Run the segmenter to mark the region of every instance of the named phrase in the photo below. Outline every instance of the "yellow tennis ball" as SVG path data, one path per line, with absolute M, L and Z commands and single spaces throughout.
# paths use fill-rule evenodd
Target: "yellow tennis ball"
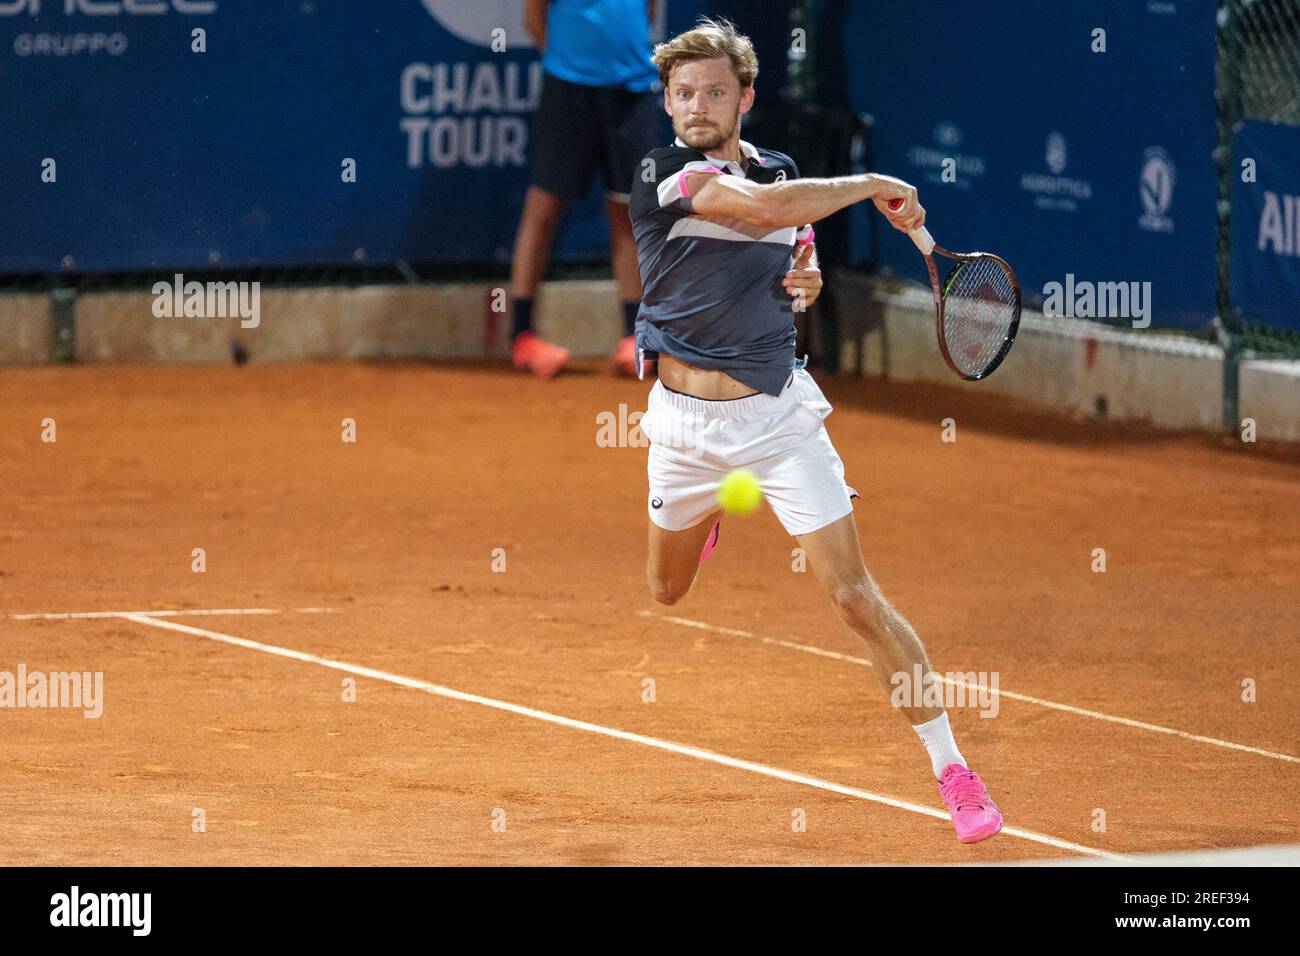
M 724 477 L 717 490 L 717 501 L 726 514 L 745 514 L 754 511 L 762 501 L 762 492 L 756 476 L 747 469 L 737 469 L 730 472 Z

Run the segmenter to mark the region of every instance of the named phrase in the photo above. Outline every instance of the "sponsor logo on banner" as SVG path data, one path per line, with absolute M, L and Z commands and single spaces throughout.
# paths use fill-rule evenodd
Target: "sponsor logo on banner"
M 1143 164 L 1139 177 L 1139 188 L 1140 200 L 1144 211 L 1139 220 L 1139 226 L 1146 231 L 1170 233 L 1174 231 L 1174 221 L 1167 213 L 1172 203 L 1176 177 L 1175 165 L 1162 147 L 1151 147 L 1145 151 Z
M 496 168 L 527 167 L 529 119 L 540 99 L 542 76 L 541 62 L 502 61 L 501 52 L 536 48 L 522 25 L 523 4 L 518 0 L 420 0 L 425 8 L 441 27 L 462 41 L 494 51 L 489 59 L 465 62 L 409 63 L 400 75 L 401 130 L 406 134 L 406 164 L 409 169 Z
M 1067 145 L 1063 135 L 1058 132 L 1051 132 L 1048 137 L 1045 150 L 1045 162 L 1052 174 L 1058 176 L 1063 173 L 1068 161 L 1068 154 Z
M 446 63 L 411 62 L 402 71 L 400 79 L 401 129 L 406 135 L 406 165 L 411 169 L 430 167 L 444 169 L 460 167 L 477 168 L 526 167 L 527 159 L 528 115 L 535 111 L 540 97 L 542 77 L 541 63 L 498 62 L 496 57 L 491 61 Z
M 1300 196 L 1265 190 L 1263 206 L 1260 213 L 1257 236 L 1257 250 L 1279 255 L 1300 257 Z
M 1062 175 L 1067 168 L 1069 156 L 1067 142 L 1063 134 L 1054 130 L 1048 135 L 1045 146 L 1044 161 L 1049 173 L 1035 172 L 1022 173 L 1020 183 L 1021 189 L 1034 195 L 1034 203 L 1037 208 L 1076 212 L 1080 202 L 1089 200 L 1092 196 L 1092 182 Z
M 0 0 L 0 17 L 37 16 L 56 13 L 68 18 L 92 17 L 151 16 L 170 13 L 185 15 L 208 15 L 216 12 L 217 0 Z M 119 56 L 126 52 L 129 44 L 128 36 L 124 31 L 18 33 L 14 38 L 13 51 L 18 57 L 47 56 L 61 57 L 106 55 Z
M 970 189 L 973 180 L 983 177 L 987 170 L 987 163 L 982 155 L 958 151 L 964 140 L 964 135 L 960 127 L 949 121 L 944 120 L 935 125 L 932 132 L 933 144 L 914 144 L 907 149 L 906 157 L 910 165 L 919 171 L 922 180 L 935 184 L 951 185 L 964 190 Z
M 519 0 L 423 0 L 423 5 L 444 29 L 465 42 L 485 47 L 491 47 L 493 30 L 504 30 L 509 49 L 532 48 L 536 45 L 523 26 L 523 12 L 525 4 Z
M 0 0 L 0 16 L 17 16 L 25 13 L 35 17 L 44 12 L 57 12 L 69 16 L 81 15 L 92 16 L 146 15 L 164 14 L 170 11 L 185 15 L 206 14 L 215 13 L 217 6 L 216 0 Z
M 521 0 L 421 0 L 427 11 L 446 30 L 460 39 L 479 46 L 490 47 L 492 40 L 492 30 L 503 29 L 510 49 L 535 48 L 534 41 L 523 26 L 523 14 L 525 3 Z M 666 3 L 656 3 L 651 27 L 651 38 L 656 42 L 662 41 L 666 34 Z
M 933 137 L 936 143 L 947 148 L 953 148 L 961 145 L 963 138 L 962 130 L 950 121 L 942 121 L 934 126 Z

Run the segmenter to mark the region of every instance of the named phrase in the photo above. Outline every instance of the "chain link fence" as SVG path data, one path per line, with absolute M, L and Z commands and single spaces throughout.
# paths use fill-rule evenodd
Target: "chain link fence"
M 1230 297 L 1230 228 L 1232 183 L 1238 169 L 1232 150 L 1233 127 L 1244 118 L 1300 126 L 1300 0 L 1219 0 L 1217 25 L 1216 92 L 1219 141 L 1217 155 L 1219 173 L 1217 311 L 1227 329 L 1236 338 L 1232 347 L 1260 355 L 1300 357 L 1300 334 L 1250 323 L 1237 314 Z

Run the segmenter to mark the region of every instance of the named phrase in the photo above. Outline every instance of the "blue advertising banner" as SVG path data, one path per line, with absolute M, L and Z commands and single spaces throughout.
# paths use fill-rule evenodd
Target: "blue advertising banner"
M 1231 263 L 1231 298 L 1234 308 L 1249 321 L 1300 331 L 1300 128 L 1247 120 L 1236 128 L 1233 145 L 1236 165 L 1232 194 Z
M 943 0 L 890 0 L 875 4 L 847 3 L 841 34 L 851 109 L 872 118 L 874 167 L 917 184 L 935 240 L 949 249 L 997 251 L 1016 267 L 1028 304 L 1048 299 L 1048 308 L 1071 316 L 1104 311 L 1096 292 L 1104 283 L 1124 284 L 1127 318 L 1134 324 L 1204 328 L 1214 315 L 1216 274 L 1215 61 L 1215 0 L 1098 0 L 1085 4 L 1006 2 L 981 5 L 977 15 L 953 16 L 953 5 Z M 878 230 L 877 261 L 906 276 L 924 279 L 924 264 L 907 237 L 887 227 Z M 880 24 L 904 41 L 885 41 Z
M 410 261 L 452 263 L 508 262 L 526 185 L 530 127 L 542 80 L 537 51 L 522 27 L 523 0 L 386 0 L 382 3 L 306 0 L 0 0 L 0 200 L 8 224 L 0 233 L 0 271 L 115 270 L 179 267 Z M 574 211 L 555 251 L 560 259 L 602 258 L 609 252 L 600 183 Z M 685 28 L 700 11 L 697 0 L 660 2 L 657 30 Z

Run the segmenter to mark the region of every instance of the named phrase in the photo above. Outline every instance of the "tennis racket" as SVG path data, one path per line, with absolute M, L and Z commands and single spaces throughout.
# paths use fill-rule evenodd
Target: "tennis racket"
M 1012 347 L 1018 328 L 1021 311 L 1021 292 L 1015 272 L 1003 258 L 984 252 L 954 253 L 937 245 L 923 226 L 908 233 L 926 260 L 936 309 L 938 343 L 945 362 L 961 378 L 973 381 L 988 377 L 1002 362 Z M 935 253 L 956 262 L 941 284 L 934 256 Z M 898 198 L 887 201 L 891 210 L 901 209 L 904 199 Z

